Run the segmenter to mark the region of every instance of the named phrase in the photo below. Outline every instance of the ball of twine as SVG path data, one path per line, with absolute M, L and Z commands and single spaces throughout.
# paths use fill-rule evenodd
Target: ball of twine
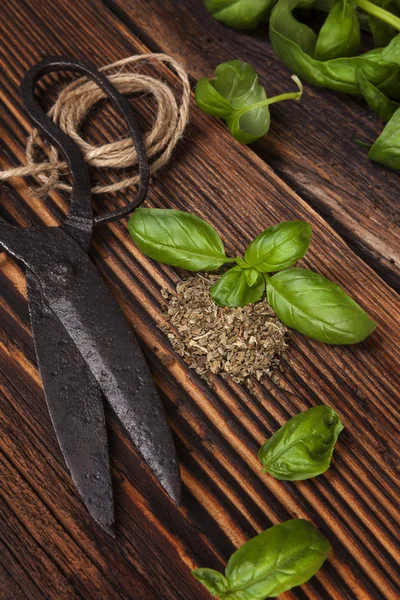
M 124 95 L 140 92 L 153 95 L 157 103 L 157 113 L 151 130 L 144 134 L 146 149 L 150 164 L 150 172 L 154 173 L 168 162 L 177 143 L 183 133 L 189 119 L 190 86 L 187 74 L 181 65 L 167 54 L 146 54 L 132 56 L 101 68 L 102 72 L 109 73 L 108 79 Z M 56 124 L 75 141 L 80 148 L 88 165 L 101 169 L 118 169 L 137 166 L 137 154 L 130 137 L 99 146 L 94 146 L 83 139 L 79 132 L 80 125 L 91 108 L 107 96 L 94 82 L 83 77 L 65 87 L 48 113 Z M 60 159 L 57 149 L 52 146 L 48 147 L 43 143 L 37 130 L 33 129 L 28 139 L 26 149 L 27 165 L 0 171 L 0 181 L 15 177 L 32 176 L 40 185 L 34 191 L 35 195 L 43 197 L 54 189 L 71 191 L 71 186 L 60 181 L 60 174 L 68 169 L 67 163 Z M 135 71 L 125 71 L 127 66 L 141 64 L 157 65 L 162 62 L 172 68 L 178 76 L 182 85 L 182 92 L 178 100 L 168 83 Z M 123 178 L 115 183 L 104 185 L 96 184 L 92 189 L 92 193 L 96 194 L 117 192 L 139 183 L 139 174 Z M 38 148 L 44 150 L 49 158 L 43 162 L 36 162 Z

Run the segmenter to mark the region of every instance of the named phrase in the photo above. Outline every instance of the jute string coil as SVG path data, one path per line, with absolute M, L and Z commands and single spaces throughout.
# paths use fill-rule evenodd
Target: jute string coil
M 182 135 L 189 119 L 190 86 L 187 74 L 181 65 L 166 54 L 145 54 L 132 56 L 101 68 L 105 73 L 109 73 L 108 78 L 122 94 L 140 93 L 153 95 L 157 103 L 157 113 L 151 130 L 144 134 L 147 153 L 150 161 L 150 172 L 154 173 L 168 162 L 175 146 Z M 99 146 L 94 146 L 83 139 L 79 132 L 80 125 L 92 107 L 106 97 L 103 91 L 93 82 L 83 77 L 65 87 L 48 113 L 56 124 L 76 142 L 82 151 L 88 165 L 101 169 L 119 169 L 137 166 L 137 155 L 130 137 Z M 33 129 L 28 139 L 26 149 L 27 165 L 0 171 L 0 182 L 15 177 L 32 176 L 40 185 L 34 191 L 35 195 L 43 197 L 54 189 L 71 191 L 71 186 L 60 181 L 60 173 L 67 171 L 67 165 L 59 156 L 57 149 L 52 146 L 46 149 L 37 130 Z M 156 78 L 133 71 L 126 70 L 127 67 L 142 64 L 156 65 L 162 63 L 172 68 L 178 76 L 182 85 L 182 90 L 179 100 L 168 84 Z M 92 189 L 92 193 L 96 194 L 117 192 L 138 183 L 140 177 L 136 174 L 109 185 L 95 185 Z M 36 162 L 38 146 L 48 153 L 48 159 L 44 162 Z

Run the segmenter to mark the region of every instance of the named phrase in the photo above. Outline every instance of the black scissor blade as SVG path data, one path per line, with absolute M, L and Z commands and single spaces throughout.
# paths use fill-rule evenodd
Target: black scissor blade
M 116 301 L 92 262 L 77 246 L 73 248 L 72 240 L 66 238 L 61 241 L 62 252 L 67 252 L 71 246 L 67 274 L 68 282 L 63 286 L 54 286 L 51 279 L 46 289 L 49 303 L 85 360 L 104 395 L 126 429 L 136 447 L 171 498 L 178 504 L 180 503 L 181 484 L 179 468 L 172 436 L 162 404 L 147 364 L 133 331 Z
M 109 466 L 108 449 L 102 394 L 97 383 L 78 350 L 53 311 L 43 303 L 41 287 L 37 279 L 31 272 L 27 270 L 27 284 L 29 308 L 36 353 L 48 408 L 63 455 L 74 482 L 91 515 L 108 534 L 113 535 L 114 515 L 112 489 Z

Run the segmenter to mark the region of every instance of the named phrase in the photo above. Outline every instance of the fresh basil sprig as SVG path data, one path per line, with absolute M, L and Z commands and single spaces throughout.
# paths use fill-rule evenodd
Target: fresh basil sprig
M 237 60 L 233 60 L 228 62 L 220 64 L 216 69 L 214 78 L 210 80 L 203 78 L 198 81 L 195 91 L 195 99 L 198 106 L 206 113 L 225 120 L 233 137 L 241 143 L 248 144 L 257 140 L 268 132 L 270 125 L 270 118 L 269 105 L 278 102 L 286 100 L 299 100 L 302 94 L 302 86 L 300 80 L 295 76 L 291 77 L 299 87 L 299 92 L 286 93 L 268 99 L 264 89 L 258 82 L 258 75 L 250 64 Z
M 359 95 L 360 91 L 356 81 L 356 72 L 360 68 L 372 83 L 386 95 L 395 99 L 400 97 L 400 87 L 399 68 L 388 54 L 384 55 L 382 48 L 376 48 L 358 56 L 342 56 L 347 46 L 347 52 L 355 49 L 354 34 L 351 24 L 354 18 L 355 4 L 351 2 L 345 5 L 351 7 L 344 12 L 339 13 L 335 16 L 341 19 L 341 25 L 337 31 L 346 34 L 343 42 L 329 46 L 329 52 L 324 54 L 330 56 L 330 60 L 318 60 L 316 53 L 324 30 L 324 26 L 318 35 L 306 25 L 296 20 L 292 13 L 299 5 L 303 6 L 303 0 L 279 0 L 273 9 L 270 20 L 270 38 L 275 51 L 292 71 L 304 80 L 315 85 L 325 87 L 341 92 Z M 337 10 L 335 3 L 330 11 Z
M 339 92 L 363 96 L 369 105 L 387 124 L 379 138 L 373 144 L 359 143 L 369 149 L 369 158 L 394 169 L 400 169 L 400 114 L 398 101 L 400 99 L 400 4 L 398 0 L 205 0 L 207 8 L 219 20 L 229 26 L 237 28 L 255 28 L 260 22 L 269 20 L 271 45 L 290 70 L 303 80 L 320 87 L 326 87 Z M 238 60 L 220 65 L 221 71 L 214 80 L 201 79 L 198 85 L 198 104 L 203 110 L 226 120 L 233 136 L 243 143 L 249 143 L 265 134 L 269 127 L 268 103 L 290 98 L 294 94 L 286 94 L 267 100 L 252 68 Z M 327 16 L 319 32 L 297 20 L 294 13 L 298 9 L 310 9 L 326 12 Z M 250 85 L 255 98 L 247 101 L 258 103 L 246 108 L 235 98 L 236 87 L 240 88 L 242 84 Z M 360 29 L 371 32 L 375 47 L 370 51 L 360 54 Z M 227 65 L 243 65 L 249 69 L 248 80 L 241 74 L 241 69 L 237 66 L 235 78 L 228 74 Z M 228 88 L 218 90 L 219 78 L 224 83 L 225 77 L 228 82 Z M 229 98 L 233 91 L 232 103 Z
M 267 21 L 273 4 L 275 0 L 205 0 L 205 5 L 207 9 L 217 20 L 234 29 L 252 29 L 262 22 Z
M 329 542 L 309 521 L 301 519 L 293 519 L 274 526 L 256 536 L 242 546 L 230 557 L 225 570 L 225 575 L 211 569 L 200 568 L 192 571 L 193 576 L 206 587 L 212 595 L 216 596 L 221 600 L 261 600 L 271 597 L 275 597 L 286 591 L 307 581 L 319 570 L 331 551 L 331 546 Z
M 382 133 L 369 149 L 369 159 L 395 169 L 400 169 L 400 104 L 395 100 L 400 99 L 400 34 L 393 37 L 394 28 L 376 17 L 370 15 L 369 22 L 376 42 L 383 41 L 389 42 L 386 47 L 378 48 L 358 56 L 351 56 L 357 49 L 359 41 L 359 29 L 355 11 L 356 5 L 354 1 L 342 0 L 333 3 L 327 19 L 318 36 L 308 26 L 296 22 L 291 11 L 303 0 L 279 0 L 271 15 L 270 24 L 271 41 L 275 49 L 290 69 L 310 83 L 353 94 L 362 94 L 369 105 L 387 124 Z M 364 0 L 355 0 L 358 6 L 364 6 Z M 398 17 L 387 12 L 389 21 Z M 364 7 L 371 9 L 369 0 L 365 0 L 368 6 Z M 342 10 L 338 10 L 343 2 Z
M 321 474 L 329 468 L 335 444 L 339 435 L 343 428 L 339 415 L 328 406 L 320 405 L 299 414 L 292 418 L 283 426 L 261 447 L 258 456 L 264 470 L 277 479 L 291 481 L 308 479 Z
M 160 262 L 192 271 L 216 270 L 225 263 L 234 262 L 235 266 L 229 270 L 211 287 L 210 294 L 215 303 L 221 306 L 237 307 L 258 301 L 266 291 L 269 303 L 283 323 L 312 338 L 331 344 L 349 344 L 361 341 L 375 329 L 376 323 L 338 286 L 317 273 L 299 268 L 289 268 L 306 254 L 311 240 L 312 230 L 310 224 L 300 221 L 284 222 L 266 229 L 251 242 L 245 252 L 244 257 L 227 258 L 222 241 L 216 230 L 200 218 L 185 212 L 171 209 L 158 209 L 138 208 L 129 220 L 129 231 L 133 239 L 144 254 Z

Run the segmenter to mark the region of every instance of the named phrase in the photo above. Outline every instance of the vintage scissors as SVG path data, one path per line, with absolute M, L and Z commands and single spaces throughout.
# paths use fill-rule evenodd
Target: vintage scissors
M 130 103 L 107 79 L 90 64 L 63 57 L 50 57 L 31 68 L 22 81 L 20 92 L 25 108 L 34 123 L 52 143 L 58 146 L 68 163 L 72 178 L 72 191 L 69 211 L 63 223 L 56 227 L 37 226 L 25 229 L 11 225 L 0 217 L 0 246 L 25 266 L 30 317 L 37 359 L 48 407 L 61 449 L 75 484 L 90 513 L 103 529 L 112 535 L 114 530 L 114 509 L 103 401 L 105 397 L 120 420 L 134 444 L 171 498 L 179 505 L 181 485 L 178 463 L 171 433 L 163 407 L 146 362 L 133 332 L 116 301 L 87 254 L 94 225 L 114 221 L 125 217 L 144 201 L 148 189 L 149 171 L 144 142 Z M 37 82 L 44 74 L 62 70 L 78 72 L 96 82 L 121 111 L 129 127 L 138 156 L 140 184 L 136 198 L 126 206 L 100 216 L 93 216 L 91 201 L 91 186 L 88 171 L 80 150 L 73 140 L 55 125 L 40 106 L 34 94 Z

